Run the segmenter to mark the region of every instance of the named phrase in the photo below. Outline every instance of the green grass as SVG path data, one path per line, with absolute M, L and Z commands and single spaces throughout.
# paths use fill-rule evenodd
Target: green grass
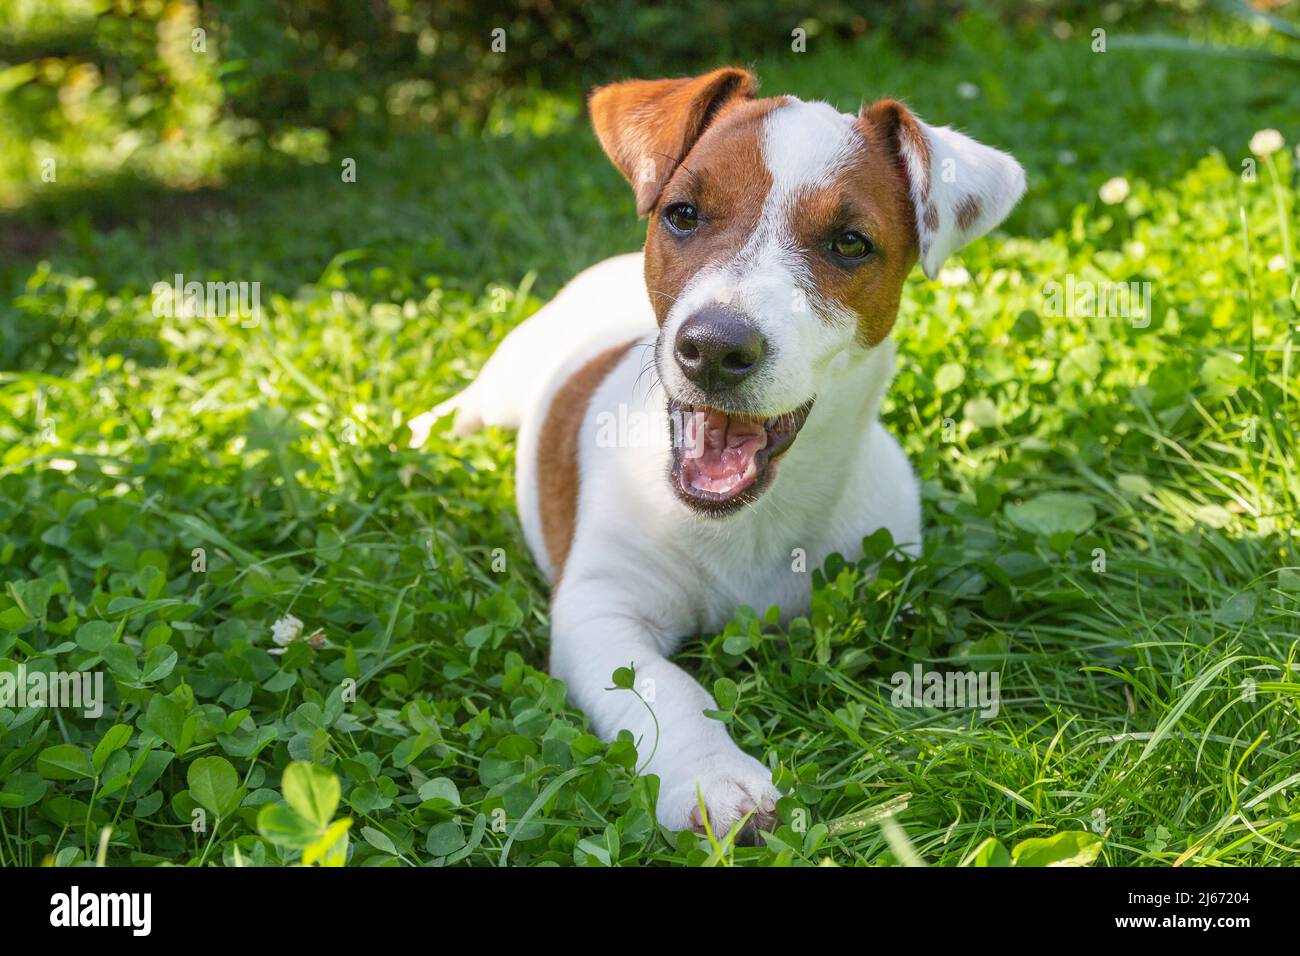
M 1296 267 L 1297 165 L 1286 150 L 1241 178 L 1251 133 L 1275 125 L 1294 147 L 1300 93 L 1292 77 L 1258 65 L 1088 51 L 1086 39 L 1011 41 L 974 26 L 933 63 L 904 60 L 882 43 L 759 59 L 765 91 L 828 97 L 846 109 L 878 94 L 904 95 L 921 114 L 1016 152 L 1028 168 L 1032 191 L 1002 232 L 967 249 L 945 284 L 912 277 L 897 327 L 901 367 L 884 414 L 925 481 L 926 554 L 875 577 L 839 559 L 818 570 L 811 614 L 780 630 L 763 609 L 740 609 L 727 631 L 688 641 L 679 659 L 721 698 L 737 742 L 776 768 L 786 822 L 767 848 L 747 849 L 659 831 L 630 740 L 600 744 L 546 673 L 547 595 L 513 515 L 511 439 L 498 432 L 406 450 L 403 421 L 464 385 L 502 337 L 582 266 L 639 243 L 630 194 L 601 156 L 572 96 L 558 103 L 545 136 L 528 124 L 480 139 L 419 137 L 334 145 L 326 162 L 230 172 L 230 188 L 170 212 L 166 194 L 143 198 L 128 216 L 65 218 L 45 258 L 6 261 L 0 284 L 0 666 L 107 672 L 108 706 L 94 721 L 67 710 L 0 709 L 0 865 L 281 863 L 321 854 L 351 819 L 348 865 L 741 863 L 962 864 L 992 837 L 1006 847 L 1100 825 L 1098 865 L 1292 865 L 1300 856 L 1300 588 Z M 999 715 L 891 707 L 890 674 L 913 663 L 1001 670 Z M 262 282 L 263 323 L 153 316 L 150 287 L 173 276 Z M 1045 315 L 1042 288 L 1066 278 L 1151 282 L 1151 323 Z M 271 624 L 288 613 L 324 639 L 272 656 Z M 1133 185 L 1123 205 L 1103 206 L 1096 188 L 1114 175 Z M 342 158 L 357 159 L 357 183 L 339 181 Z

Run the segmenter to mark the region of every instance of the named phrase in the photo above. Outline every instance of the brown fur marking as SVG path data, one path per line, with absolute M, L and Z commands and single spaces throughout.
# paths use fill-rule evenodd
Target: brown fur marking
M 645 279 L 652 306 L 661 327 L 676 299 L 699 270 L 732 260 L 754 233 L 772 182 L 763 154 L 764 122 L 771 111 L 791 101 L 786 97 L 753 99 L 754 79 L 743 70 L 724 69 L 689 80 L 635 81 L 600 88 L 591 99 L 591 117 L 602 146 L 637 190 L 638 212 L 651 214 L 644 254 Z M 863 109 L 856 124 L 863 141 L 857 159 L 827 183 L 809 189 L 793 203 L 789 228 L 812 272 L 817 296 L 857 315 L 857 338 L 866 346 L 875 346 L 888 335 L 895 321 L 904 280 L 919 256 L 920 232 L 937 232 L 940 212 L 932 200 L 929 180 L 930 148 L 918 120 L 901 102 L 884 98 Z M 853 268 L 834 261 L 824 251 L 835 235 L 846 229 L 864 230 L 878 250 L 869 261 Z M 661 220 L 660 210 L 678 202 L 694 205 L 701 225 L 687 237 L 674 235 Z M 657 159 L 650 181 L 637 182 L 636 169 L 652 153 Z M 973 222 L 978 206 L 961 210 Z M 920 197 L 921 223 L 913 199 Z M 915 168 L 919 181 L 909 182 Z
M 981 213 L 981 205 L 977 197 L 967 195 L 962 198 L 956 209 L 956 220 L 960 229 L 964 231 L 970 229 Z
M 858 337 L 867 347 L 879 344 L 895 323 L 903 282 L 919 255 L 916 216 L 909 189 L 908 170 L 899 148 L 904 144 L 919 151 L 927 169 L 930 151 L 913 115 L 900 103 L 886 100 L 865 109 L 857 124 L 863 143 L 856 161 L 823 187 L 809 189 L 795 202 L 789 227 L 812 270 L 817 295 L 858 315 Z M 702 223 L 696 233 L 684 239 L 671 234 L 656 214 L 651 217 L 645 249 L 645 274 L 651 302 L 661 326 L 675 299 L 699 270 L 732 260 L 753 234 L 772 183 L 763 155 L 764 122 L 771 111 L 789 102 L 786 97 L 728 102 L 694 144 L 657 197 L 654 212 L 680 201 L 696 206 Z M 837 266 L 823 253 L 828 241 L 841 230 L 864 229 L 879 250 L 873 260 L 856 269 Z M 938 228 L 938 211 L 933 202 L 927 203 L 931 231 Z M 925 192 L 929 181 L 919 184 Z
M 803 248 L 810 250 L 808 260 L 819 296 L 858 315 L 858 340 L 872 347 L 887 337 L 896 319 L 903 284 L 917 257 L 915 214 L 904 170 L 898 162 L 895 137 L 873 120 L 857 124 L 863 143 L 855 161 L 833 178 L 826 186 L 806 194 L 798 206 L 791 228 Z M 861 265 L 846 267 L 819 253 L 829 238 L 848 228 L 866 233 L 877 251 Z
M 938 210 L 936 206 L 933 202 L 928 202 L 925 207 L 924 222 L 926 228 L 930 233 L 934 233 L 939 229 L 940 223 Z
M 574 536 L 578 507 L 580 430 L 593 394 L 631 347 L 632 342 L 609 349 L 593 357 L 570 376 L 553 397 L 540 433 L 537 455 L 538 499 L 543 540 L 554 569 L 554 581 L 558 585 Z
M 928 172 L 931 164 L 931 154 L 929 144 L 915 117 L 902 102 L 892 99 L 882 99 L 873 103 L 862 111 L 859 122 L 863 125 L 876 127 L 883 135 L 883 143 L 891 154 L 895 156 L 905 177 L 910 177 L 910 172 L 903 157 L 905 151 L 910 151 L 917 158 L 920 168 Z M 923 207 L 929 203 L 930 187 L 929 178 L 927 174 L 922 180 L 911 184 L 915 190 L 919 202 Z
M 762 154 L 763 121 L 771 110 L 787 102 L 784 97 L 742 102 L 729 107 L 712 125 L 664 187 L 655 211 L 677 202 L 688 202 L 697 208 L 702 221 L 697 233 L 683 239 L 670 234 L 657 215 L 651 219 L 645 247 L 645 278 L 658 323 L 662 326 L 673 302 L 697 271 L 732 260 L 752 235 L 771 187 L 771 177 Z

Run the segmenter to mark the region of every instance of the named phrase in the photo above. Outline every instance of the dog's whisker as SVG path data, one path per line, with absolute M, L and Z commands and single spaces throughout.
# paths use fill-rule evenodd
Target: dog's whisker
M 657 379 L 657 371 L 653 359 L 642 366 L 633 384 L 631 392 L 631 399 L 635 404 L 637 391 L 642 379 L 647 372 L 654 371 Z M 654 383 L 652 379 L 651 391 Z M 649 393 L 647 393 L 647 400 Z
M 648 296 L 659 296 L 668 300 L 670 304 L 676 303 L 680 297 L 679 295 L 673 295 L 659 290 L 647 289 Z

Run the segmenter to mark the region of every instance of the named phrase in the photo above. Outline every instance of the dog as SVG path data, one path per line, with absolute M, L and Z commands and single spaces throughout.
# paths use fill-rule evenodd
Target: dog
M 454 412 L 453 435 L 488 427 L 518 428 L 516 502 L 528 546 L 552 586 L 550 667 L 604 740 L 629 729 L 650 774 L 659 776 L 656 817 L 667 829 L 732 833 L 737 843 L 756 843 L 779 822 L 772 771 L 733 743 L 709 693 L 669 658 L 685 636 L 721 631 L 740 605 L 780 608 L 784 619 L 808 612 L 811 584 L 793 554 L 818 567 L 832 552 L 860 560 L 863 538 L 884 527 L 904 553 L 920 552 L 921 522 L 919 484 L 900 446 L 877 419 L 896 361 L 891 332 L 905 279 L 917 261 L 932 280 L 949 255 L 999 224 L 1025 191 L 1024 171 L 1012 157 L 947 127 L 930 127 L 897 100 L 881 99 L 852 114 L 790 96 L 759 98 L 750 72 L 729 66 L 692 78 L 619 82 L 596 89 L 588 107 L 600 145 L 634 190 L 637 214 L 650 219 L 643 253 L 617 256 L 579 273 L 552 301 L 508 335 L 469 388 L 410 422 L 413 446 L 422 444 L 435 421 Z M 610 686 L 618 668 L 632 668 L 637 694 Z

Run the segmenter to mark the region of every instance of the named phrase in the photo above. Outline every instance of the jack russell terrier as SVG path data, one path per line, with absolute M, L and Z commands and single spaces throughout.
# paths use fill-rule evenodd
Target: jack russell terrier
M 717 709 L 711 694 L 669 659 L 684 636 L 721 631 L 740 605 L 779 606 L 785 619 L 808 612 L 811 578 L 792 569 L 795 548 L 816 568 L 833 552 L 860 559 L 863 539 L 884 526 L 900 549 L 915 554 L 921 539 L 919 487 L 907 458 L 876 418 L 895 364 L 894 325 L 905 278 L 918 259 L 930 279 L 950 254 L 1000 223 L 1024 191 L 1024 171 L 1012 157 L 946 127 L 929 127 L 897 100 L 879 100 L 855 115 L 789 96 L 755 98 L 756 79 L 745 70 L 726 67 L 695 78 L 619 82 L 594 91 L 589 110 L 600 145 L 634 188 L 638 214 L 650 217 L 644 253 L 617 256 L 584 270 L 542 309 L 509 334 L 469 388 L 409 423 L 417 448 L 438 418 L 455 412 L 453 434 L 466 435 L 486 425 L 518 429 L 516 495 L 528 547 L 553 586 L 551 669 L 605 740 L 627 728 L 660 784 L 656 814 L 663 827 L 725 834 L 737 824 L 736 842 L 755 842 L 776 824 L 776 791 L 769 768 L 740 749 L 707 710 Z M 614 670 L 632 667 L 639 694 L 610 687 Z

